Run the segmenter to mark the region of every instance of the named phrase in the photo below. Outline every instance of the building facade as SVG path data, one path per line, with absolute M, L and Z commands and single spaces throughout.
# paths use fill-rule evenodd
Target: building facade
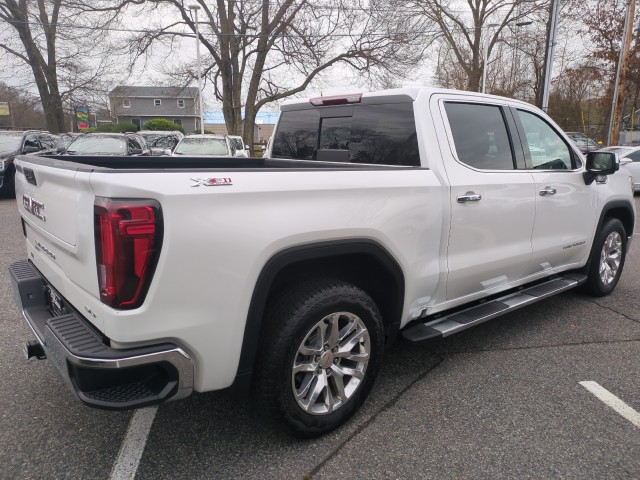
M 200 123 L 198 88 L 194 87 L 164 87 L 142 86 L 118 86 L 110 92 L 109 97 L 111 112 L 117 123 L 133 123 L 138 130 L 143 129 L 145 124 L 153 118 L 165 118 L 181 126 L 187 134 L 199 131 Z
M 273 132 L 279 116 L 279 112 L 275 111 L 259 111 L 256 116 L 254 130 L 254 144 L 266 145 Z M 205 130 L 215 134 L 225 135 L 228 133 L 226 127 L 224 116 L 221 111 L 205 111 L 204 118 Z

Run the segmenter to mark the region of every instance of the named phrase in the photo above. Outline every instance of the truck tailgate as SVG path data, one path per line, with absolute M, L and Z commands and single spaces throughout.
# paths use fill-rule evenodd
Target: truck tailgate
M 89 181 L 90 171 L 79 171 L 75 168 L 68 167 L 68 162 L 21 156 L 16 159 L 16 193 L 18 208 L 24 222 L 29 259 L 43 274 L 57 291 L 74 304 L 86 305 L 100 302 L 96 270 L 93 219 L 93 209 L 95 197 Z

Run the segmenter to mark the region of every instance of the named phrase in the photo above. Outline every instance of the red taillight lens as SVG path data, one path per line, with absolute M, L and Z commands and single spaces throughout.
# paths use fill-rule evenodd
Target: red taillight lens
M 132 309 L 141 306 L 148 289 L 159 255 L 162 238 L 162 219 L 160 205 L 154 200 L 130 200 L 103 198 L 97 197 L 94 208 L 96 256 L 97 271 L 101 298 L 102 302 L 116 309 Z

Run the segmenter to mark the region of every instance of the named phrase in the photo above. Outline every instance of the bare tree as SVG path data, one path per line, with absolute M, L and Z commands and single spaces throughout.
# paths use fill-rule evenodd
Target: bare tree
M 246 143 L 253 144 L 253 133 L 256 113 L 265 105 L 294 95 L 306 89 L 312 81 L 333 67 L 342 65 L 368 76 L 384 71 L 400 72 L 415 64 L 415 52 L 412 48 L 419 37 L 419 32 L 412 28 L 412 20 L 397 14 L 391 9 L 383 7 L 385 1 L 343 0 L 319 2 L 284 0 L 256 1 L 218 0 L 214 2 L 197 0 L 203 14 L 200 29 L 200 40 L 209 55 L 205 72 L 217 99 L 221 102 L 227 129 L 233 135 L 241 132 Z M 145 54 L 157 40 L 171 41 L 196 31 L 196 25 L 187 5 L 181 0 L 151 0 L 147 3 L 157 10 L 169 6 L 181 19 L 137 36 L 132 44 L 136 59 Z M 184 25 L 192 32 L 180 31 Z M 241 115 L 244 107 L 244 123 Z
M 10 27 L 17 35 L 10 35 L 0 42 L 0 52 L 15 61 L 15 65 L 29 68 L 40 97 L 48 129 L 55 133 L 65 131 L 64 108 L 66 102 L 70 110 L 74 101 L 85 103 L 104 94 L 104 89 L 101 85 L 114 70 L 110 55 L 112 51 L 107 30 L 117 17 L 121 6 L 109 6 L 98 15 L 92 10 L 99 9 L 101 2 L 94 2 L 90 13 L 83 2 L 68 0 L 0 0 L 0 22 Z
M 426 36 L 446 51 L 440 58 L 446 59 L 455 72 L 457 87 L 479 92 L 484 68 L 484 47 L 486 38 L 489 57 L 505 31 L 521 21 L 529 20 L 529 16 L 543 8 L 549 0 L 467 0 L 466 5 L 461 2 L 452 0 L 411 0 L 409 4 L 411 9 L 418 10 L 431 26 Z M 461 80 L 463 75 L 465 80 L 463 86 Z

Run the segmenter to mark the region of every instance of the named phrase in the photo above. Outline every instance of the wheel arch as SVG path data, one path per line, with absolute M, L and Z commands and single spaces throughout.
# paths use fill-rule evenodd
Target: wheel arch
M 596 249 L 595 240 L 598 233 L 609 218 L 616 218 L 621 221 L 627 234 L 627 239 L 632 235 L 635 223 L 635 217 L 633 208 L 629 202 L 620 200 L 607 203 L 603 208 L 600 214 L 596 228 L 594 232 L 594 240 L 592 243 L 588 261 L 581 271 L 588 272 L 590 268 L 592 259 L 594 255 L 594 249 Z M 627 241 L 627 249 L 629 245 Z
M 399 264 L 387 250 L 377 242 L 369 239 L 354 239 L 350 240 L 321 242 L 288 248 L 273 255 L 264 265 L 255 284 L 246 321 L 239 364 L 233 389 L 244 392 L 249 389 L 256 356 L 262 332 L 263 317 L 270 298 L 292 282 L 319 276 L 330 276 L 342 279 L 353 283 L 369 293 L 377 304 L 382 316 L 387 336 L 395 336 L 399 327 L 404 302 L 405 288 L 404 274 Z
M 618 200 L 620 201 L 613 201 L 606 204 L 603 209 L 600 216 L 597 227 L 596 232 L 599 232 L 607 218 L 617 218 L 622 222 L 628 237 L 633 234 L 635 223 L 635 217 L 632 205 L 626 201 Z

